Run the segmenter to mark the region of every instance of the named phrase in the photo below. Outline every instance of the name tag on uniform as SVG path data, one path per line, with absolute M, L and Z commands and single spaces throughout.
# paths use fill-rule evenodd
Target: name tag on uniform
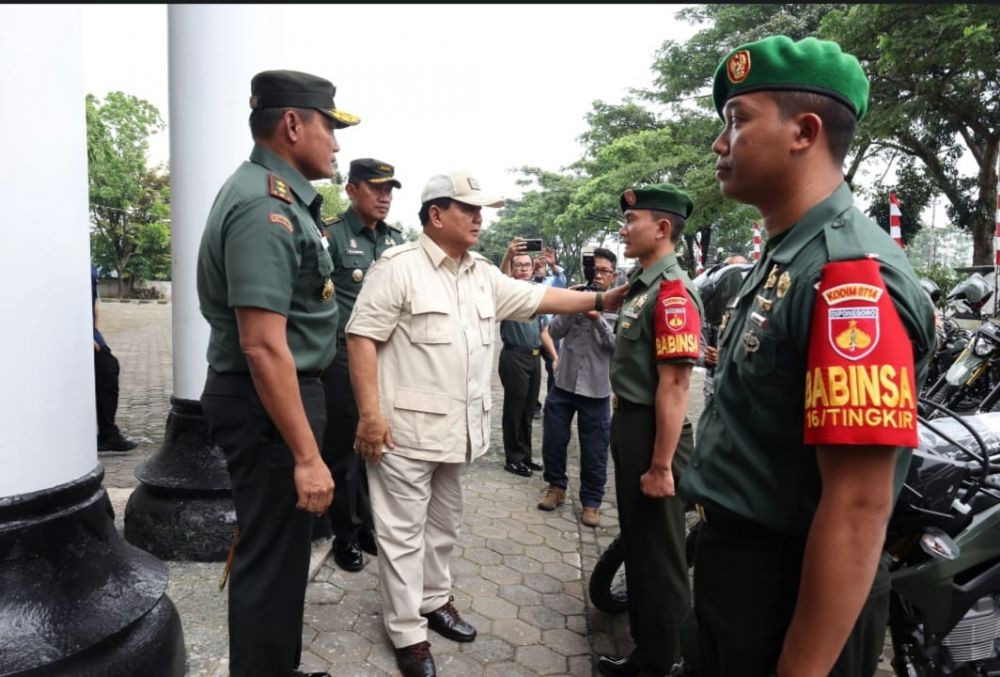
M 349 255 L 364 255 L 363 251 L 359 249 L 348 249 L 346 253 Z
M 327 238 L 325 235 L 321 237 L 321 243 L 324 250 L 328 250 L 329 248 L 329 243 Z
M 639 313 L 637 311 L 630 309 L 626 309 L 622 312 L 625 316 L 633 319 L 637 319 L 639 317 Z

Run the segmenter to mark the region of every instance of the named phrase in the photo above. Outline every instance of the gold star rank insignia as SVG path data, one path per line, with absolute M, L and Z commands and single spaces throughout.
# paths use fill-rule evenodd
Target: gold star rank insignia
M 293 202 L 289 189 L 288 184 L 282 179 L 273 174 L 269 174 L 269 188 L 271 196 L 282 200 L 290 204 Z

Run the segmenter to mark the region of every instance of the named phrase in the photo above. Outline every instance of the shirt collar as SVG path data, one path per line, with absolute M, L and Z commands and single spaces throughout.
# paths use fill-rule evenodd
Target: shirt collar
M 453 270 L 455 265 L 454 260 L 439 247 L 425 232 L 421 232 L 418 238 L 418 242 L 436 269 L 443 265 L 449 267 L 449 270 Z M 467 252 L 465 252 L 458 267 L 459 271 L 467 267 L 471 268 L 475 264 L 475 259 Z
M 366 228 L 360 216 L 352 205 L 342 215 L 343 220 L 346 221 L 352 233 L 357 236 L 361 234 Z M 380 235 L 388 234 L 388 227 L 383 219 L 377 222 L 374 230 Z
M 787 264 L 813 239 L 821 233 L 826 225 L 835 219 L 853 205 L 853 195 L 845 181 L 827 198 L 813 207 L 796 223 L 786 231 L 786 236 L 780 240 L 770 254 L 769 258 L 776 263 Z
M 661 275 L 667 268 L 672 266 L 677 265 L 676 253 L 672 252 L 662 257 L 654 262 L 648 269 L 644 269 L 638 274 L 636 279 L 640 282 L 647 288 L 651 286 Z
M 322 198 L 309 181 L 304 178 L 298 171 L 289 164 L 263 145 L 255 144 L 250 156 L 250 161 L 263 166 L 284 180 L 303 203 L 312 209 L 317 198 L 321 204 Z

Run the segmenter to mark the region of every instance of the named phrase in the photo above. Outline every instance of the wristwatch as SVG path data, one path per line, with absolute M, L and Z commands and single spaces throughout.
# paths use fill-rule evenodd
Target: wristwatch
M 603 297 L 603 292 L 597 290 L 595 297 L 595 305 L 594 310 L 600 312 L 604 310 Z

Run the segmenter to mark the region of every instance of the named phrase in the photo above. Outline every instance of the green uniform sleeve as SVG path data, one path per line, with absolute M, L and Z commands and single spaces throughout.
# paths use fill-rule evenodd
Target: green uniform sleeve
M 273 199 L 266 197 L 247 202 L 237 206 L 227 219 L 225 245 L 225 260 L 228 301 L 230 307 L 256 307 L 288 316 L 302 258 L 299 243 L 302 226 L 294 214 Z

